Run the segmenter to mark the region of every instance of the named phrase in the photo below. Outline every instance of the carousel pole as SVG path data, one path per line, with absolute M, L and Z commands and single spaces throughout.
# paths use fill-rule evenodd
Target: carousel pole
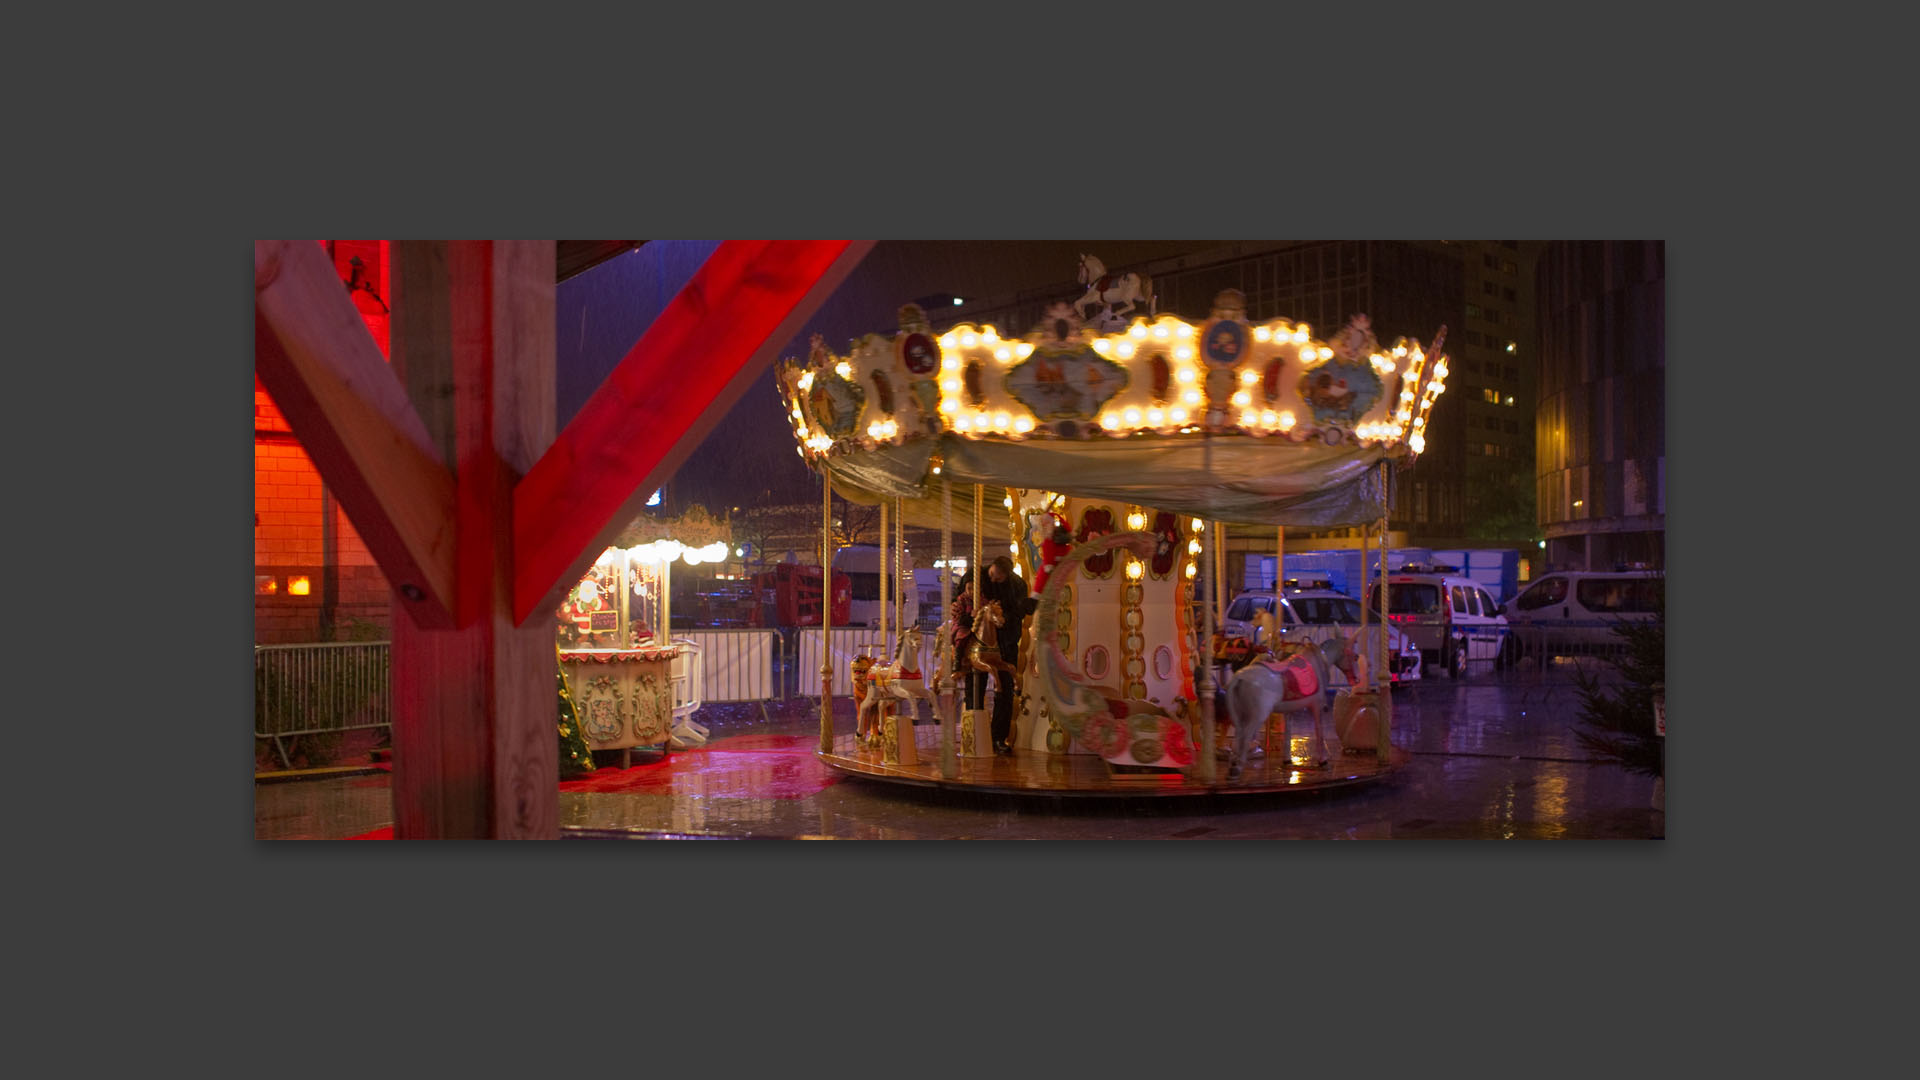
M 951 571 L 952 555 L 951 532 L 951 480 L 942 467 L 942 497 L 941 587 L 943 622 L 952 622 L 954 600 Z M 959 702 L 951 702 L 949 708 L 941 710 L 941 769 L 943 777 L 950 779 L 957 775 L 957 759 L 953 742 L 954 715 L 959 707 Z M 935 677 L 949 687 L 949 696 L 953 691 L 953 669 L 959 657 L 948 659 L 945 671 L 936 672 Z M 947 644 L 952 644 L 952 634 L 949 629 Z M 934 656 L 939 657 L 941 651 L 936 647 Z
M 1215 574 L 1214 601 L 1217 611 L 1217 620 L 1215 625 L 1223 624 L 1226 616 L 1226 605 L 1231 601 L 1231 594 L 1221 586 L 1224 582 L 1226 574 L 1225 526 L 1223 522 L 1216 521 L 1213 528 L 1214 540 L 1213 562 Z
M 1216 746 L 1216 706 L 1214 689 L 1215 665 L 1213 646 L 1215 628 L 1214 597 L 1205 597 L 1201 654 L 1203 674 L 1200 687 L 1202 732 L 1199 775 L 1204 784 L 1211 785 L 1217 779 Z M 1203 436 L 1203 474 L 1211 478 L 1211 431 Z M 1217 596 L 1218 590 L 1214 574 L 1209 572 L 1207 586 Z M 1212 565 L 1204 549 L 1207 543 L 1203 539 L 1202 565 Z M 1203 530 L 1203 537 L 1209 537 L 1209 531 Z
M 877 571 L 879 590 L 879 634 L 881 655 L 875 658 L 875 663 L 890 663 L 888 628 L 889 586 L 890 580 L 887 555 L 892 542 L 889 527 L 889 503 L 883 499 L 880 504 L 879 542 L 877 546 L 878 562 Z
M 831 486 L 830 465 L 823 459 L 821 465 L 823 486 L 822 575 L 822 607 L 821 620 L 822 642 L 821 674 L 820 753 L 830 753 L 833 749 L 833 732 L 831 708 L 832 658 L 830 643 L 832 595 L 831 564 L 832 533 L 831 526 Z
M 1371 660 L 1365 654 L 1365 643 L 1370 622 L 1370 609 L 1366 602 L 1369 589 L 1370 563 L 1370 523 L 1361 525 L 1360 591 L 1362 600 L 1362 613 L 1358 640 L 1361 644 L 1358 657 L 1365 672 L 1365 689 L 1372 690 L 1374 682 L 1374 673 Z M 1384 610 L 1380 615 L 1384 636 Z
M 1277 527 L 1276 542 L 1276 573 L 1274 581 L 1274 587 L 1276 591 L 1276 597 L 1283 595 L 1284 577 L 1284 557 L 1285 529 L 1283 525 Z M 1276 600 L 1276 611 L 1279 606 Z
M 1389 529 L 1388 497 L 1391 490 L 1391 471 L 1388 463 L 1381 461 L 1382 474 L 1382 498 L 1380 574 L 1381 616 L 1381 631 L 1379 648 L 1380 670 L 1389 676 L 1381 686 L 1377 718 L 1376 755 L 1383 761 L 1390 761 L 1390 740 L 1392 701 L 1391 691 L 1392 685 L 1388 637 L 1389 621 L 1386 616 L 1388 609 L 1388 552 L 1390 536 Z
M 976 620 L 981 609 L 982 585 L 985 569 L 981 564 L 983 554 L 984 514 L 984 487 L 976 483 L 974 493 L 971 556 L 969 567 L 972 585 L 972 607 Z M 984 708 L 975 710 L 967 753 L 976 757 L 982 737 L 979 730 L 979 724 L 987 722 L 987 717 L 977 714 L 985 712 Z M 969 662 L 962 665 L 970 685 L 974 675 Z M 982 703 L 983 707 L 985 703 L 983 686 Z M 963 739 L 967 730 L 963 724 Z

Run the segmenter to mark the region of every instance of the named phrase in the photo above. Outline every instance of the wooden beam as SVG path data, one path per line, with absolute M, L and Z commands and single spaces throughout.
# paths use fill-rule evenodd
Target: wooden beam
M 721 244 L 640 339 L 516 488 L 512 515 L 515 548 L 514 615 L 518 623 L 553 609 L 564 593 L 640 509 L 653 489 L 676 469 L 873 246 L 871 241 L 731 241 Z
M 430 630 L 397 621 L 393 635 L 394 776 L 396 838 L 556 838 L 558 830 L 555 652 L 551 623 L 520 627 L 511 616 L 513 565 L 511 516 L 514 484 L 552 441 L 554 426 L 554 244 L 541 242 L 408 242 L 394 243 L 394 363 L 420 402 L 433 434 L 450 446 L 455 468 L 456 567 L 452 628 Z
M 256 241 L 256 373 L 397 593 L 400 608 L 419 626 L 450 627 L 454 575 L 453 478 L 321 247 L 310 241 Z

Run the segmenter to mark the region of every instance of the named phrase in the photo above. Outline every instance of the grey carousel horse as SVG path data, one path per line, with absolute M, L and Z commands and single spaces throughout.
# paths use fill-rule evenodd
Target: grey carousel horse
M 1261 662 L 1249 663 L 1234 674 L 1225 687 L 1228 712 L 1235 729 L 1233 751 L 1229 761 L 1228 779 L 1239 779 L 1255 732 L 1264 733 L 1268 717 L 1277 710 L 1284 716 L 1303 710 L 1312 712 L 1314 720 L 1313 763 L 1324 766 L 1328 759 L 1323 730 L 1324 701 L 1332 669 L 1339 668 L 1352 679 L 1352 659 L 1345 641 L 1336 637 L 1318 645 L 1310 641 L 1291 642 L 1278 639 L 1269 629 L 1266 640 L 1274 643 L 1276 655 L 1284 657 L 1303 656 L 1312 667 L 1318 684 L 1314 693 L 1289 700 L 1285 695 L 1284 677 L 1279 671 Z

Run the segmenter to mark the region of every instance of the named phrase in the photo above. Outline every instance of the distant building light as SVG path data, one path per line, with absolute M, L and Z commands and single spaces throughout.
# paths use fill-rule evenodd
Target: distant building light
M 647 506 L 656 506 L 661 503 L 662 490 L 656 490 L 645 504 Z
M 1584 504 L 1584 500 L 1573 500 L 1572 506 L 1576 508 L 1582 507 Z
M 1516 342 L 1508 342 L 1505 348 L 1508 353 L 1514 353 L 1516 350 Z
M 300 596 L 310 595 L 311 589 L 310 577 L 302 575 L 289 577 L 288 582 L 288 594 Z
M 960 306 L 964 304 L 964 299 L 955 295 L 952 301 L 953 305 Z

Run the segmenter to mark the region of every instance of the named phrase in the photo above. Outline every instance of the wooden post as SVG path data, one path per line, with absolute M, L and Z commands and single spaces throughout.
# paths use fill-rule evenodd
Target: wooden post
M 538 617 L 519 627 L 513 617 L 513 493 L 515 483 L 554 439 L 554 243 L 550 241 L 394 242 L 393 360 L 432 435 L 454 464 L 455 564 L 451 629 L 423 629 L 407 613 L 408 601 L 397 598 L 392 622 L 393 792 L 396 838 L 557 838 L 554 642 L 551 620 Z

